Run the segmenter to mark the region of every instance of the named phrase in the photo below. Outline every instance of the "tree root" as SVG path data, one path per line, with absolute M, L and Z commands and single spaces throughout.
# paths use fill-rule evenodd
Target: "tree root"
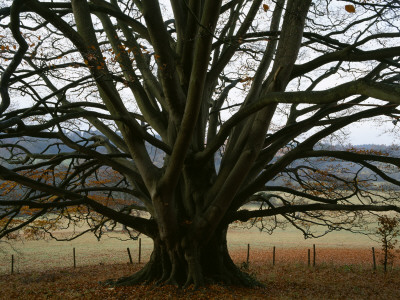
M 158 286 L 169 285 L 173 285 L 178 287 L 187 288 L 194 286 L 195 289 L 211 284 L 231 285 L 249 287 L 262 287 L 263 285 L 250 275 L 242 271 L 232 260 L 227 249 L 226 238 L 222 233 L 222 237 L 215 238 L 206 248 L 199 249 L 194 246 L 190 248 L 183 249 L 178 247 L 168 252 L 160 241 L 156 240 L 154 245 L 154 249 L 149 262 L 142 269 L 133 275 L 115 280 L 107 280 L 101 284 L 111 286 L 124 286 L 146 284 L 154 284 Z
M 116 287 L 123 286 L 142 285 L 153 284 L 157 286 L 171 285 L 185 289 L 192 287 L 196 289 L 213 284 L 218 284 L 230 286 L 232 285 L 237 286 L 250 287 L 263 287 L 265 286 L 249 274 L 242 271 L 235 265 L 225 269 L 224 271 L 213 274 L 197 274 L 197 278 L 190 273 L 186 274 L 186 282 L 179 281 L 176 277 L 171 275 L 167 278 L 166 274 L 160 274 L 154 271 L 154 262 L 148 263 L 143 269 L 132 275 L 114 280 L 107 280 L 101 283 L 102 285 Z

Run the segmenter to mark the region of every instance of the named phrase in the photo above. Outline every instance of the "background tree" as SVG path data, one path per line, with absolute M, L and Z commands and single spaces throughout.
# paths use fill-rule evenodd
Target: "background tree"
M 228 225 L 235 221 L 272 217 L 273 223 L 285 220 L 311 236 L 310 224 L 326 226 L 326 231 L 342 228 L 350 229 L 362 216 L 363 211 L 398 211 L 399 160 L 396 148 L 380 150 L 332 147 L 349 125 L 373 119 L 388 123 L 397 122 L 400 102 L 398 28 L 399 2 L 282 0 L 264 2 L 260 0 L 193 0 L 160 2 L 155 0 L 79 0 L 52 2 L 33 0 L 4 1 L 0 10 L 1 22 L 0 145 L 2 159 L 0 179 L 19 188 L 19 196 L 0 200 L 1 238 L 44 218 L 91 218 L 94 229 L 105 222 L 117 222 L 154 239 L 154 249 L 149 263 L 138 273 L 120 280 L 115 284 L 131 284 L 155 280 L 164 283 L 199 286 L 210 280 L 236 284 L 253 284 L 252 280 L 234 265 L 228 253 L 226 238 Z M 259 202 L 258 210 L 241 209 L 250 200 Z M 107 172 L 118 178 L 104 185 Z M 133 214 L 137 210 L 146 211 L 150 217 Z M 116 192 L 127 195 L 118 204 Z
M 386 272 L 388 263 L 393 264 L 393 260 L 395 256 L 393 252 L 398 241 L 397 238 L 400 232 L 399 228 L 399 222 L 397 218 L 393 217 L 388 217 L 387 215 L 383 215 L 378 217 L 378 227 L 376 231 L 377 236 L 380 238 L 381 245 L 382 247 L 383 257 L 381 261 L 384 267 L 384 271 Z

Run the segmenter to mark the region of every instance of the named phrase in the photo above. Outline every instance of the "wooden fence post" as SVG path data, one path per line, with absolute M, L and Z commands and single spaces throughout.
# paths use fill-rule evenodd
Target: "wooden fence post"
M 76 268 L 76 257 L 75 246 L 73 249 L 73 260 L 74 268 Z
M 247 267 L 249 265 L 249 261 L 250 251 L 250 244 L 246 245 L 248 246 L 247 249 L 247 261 L 246 259 Z
M 275 266 L 275 258 L 276 250 L 275 246 L 273 246 L 273 266 Z
M 11 255 L 11 274 L 15 273 L 14 272 L 14 255 Z
M 310 267 L 311 261 L 311 251 L 312 250 L 308 249 L 308 267 Z
M 376 270 L 376 263 L 375 252 L 374 247 L 372 247 L 372 251 L 373 265 L 373 270 Z
M 313 245 L 313 267 L 315 267 L 316 261 L 316 248 L 314 243 Z
M 133 264 L 133 262 L 130 251 L 129 247 L 128 246 L 127 250 L 129 258 L 130 264 Z
M 138 260 L 139 265 L 141 262 L 141 238 L 139 238 L 139 247 Z

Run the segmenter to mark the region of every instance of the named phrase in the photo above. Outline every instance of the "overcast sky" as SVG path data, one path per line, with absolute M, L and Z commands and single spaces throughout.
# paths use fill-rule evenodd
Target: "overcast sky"
M 354 125 L 350 131 L 349 141 L 354 145 L 369 144 L 387 144 L 385 145 L 400 144 L 400 139 L 392 133 L 385 132 L 382 129 L 383 126 L 389 130 L 396 129 L 393 124 L 389 123 L 385 124 L 376 124 L 371 122 L 370 124 L 366 123 L 355 126 Z

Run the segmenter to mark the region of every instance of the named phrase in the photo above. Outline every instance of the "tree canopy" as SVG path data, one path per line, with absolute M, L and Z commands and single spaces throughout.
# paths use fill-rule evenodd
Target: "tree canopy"
M 155 241 L 151 261 L 140 272 L 113 284 L 130 284 L 156 280 L 163 283 L 198 286 L 212 280 L 235 284 L 252 284 L 251 279 L 234 265 L 227 250 L 226 235 L 229 223 L 253 219 L 263 228 L 272 230 L 282 219 L 311 236 L 310 224 L 327 226 L 327 231 L 339 228 L 349 228 L 363 216 L 361 212 L 400 211 L 398 199 L 400 157 L 396 146 L 380 149 L 363 149 L 347 146 L 343 138 L 348 126 L 374 120 L 385 130 L 394 129 L 400 116 L 399 55 L 400 1 L 263 0 L 119 0 L 76 0 L 66 1 L 11 0 L 3 2 L 0 12 L 0 70 L 1 74 L 0 135 L 0 239 L 25 227 L 51 232 L 63 218 L 72 222 L 85 219 L 95 233 L 101 234 L 107 224 L 122 224 L 131 231 L 147 235 Z M 249 202 L 257 203 L 257 209 L 249 209 Z

